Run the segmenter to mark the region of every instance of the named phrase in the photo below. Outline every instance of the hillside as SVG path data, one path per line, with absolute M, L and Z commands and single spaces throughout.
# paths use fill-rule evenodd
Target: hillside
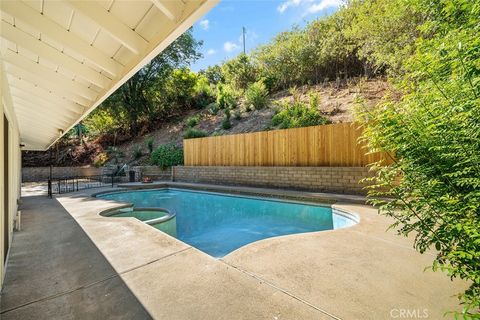
M 190 110 L 169 121 L 159 122 L 154 125 L 159 129 L 123 141 L 124 137 L 117 137 L 115 145 L 110 137 L 100 137 L 94 140 L 84 137 L 82 144 L 76 139 L 67 140 L 52 149 L 53 165 L 76 166 L 92 165 L 105 155 L 108 146 L 116 146 L 122 163 L 137 164 L 148 164 L 149 157 L 145 143 L 146 138 L 152 138 L 156 147 L 161 144 L 172 143 L 181 145 L 184 133 L 187 128 L 187 119 L 193 116 L 199 116 L 199 121 L 194 129 L 206 131 L 209 136 L 214 135 L 234 134 L 261 131 L 275 129 L 271 122 L 279 101 L 293 101 L 293 96 L 287 89 L 270 95 L 268 107 L 258 110 L 246 111 L 245 108 L 238 108 L 241 112 L 234 115 L 232 110 L 231 123 L 232 127 L 226 131 L 222 127 L 222 122 L 224 115 L 221 110 L 216 114 L 212 114 L 209 109 L 195 110 Z M 362 98 L 371 106 L 375 105 L 385 94 L 388 87 L 387 82 L 381 79 L 374 79 L 363 81 L 357 79 L 341 84 L 331 82 L 314 86 L 304 86 L 297 88 L 300 101 L 308 101 L 308 95 L 314 92 L 320 96 L 319 110 L 331 123 L 348 122 L 353 120 L 352 110 L 357 98 Z M 23 159 L 23 166 L 42 166 L 49 165 L 50 152 L 24 152 Z M 143 156 L 135 159 L 133 151 L 138 148 L 142 148 Z

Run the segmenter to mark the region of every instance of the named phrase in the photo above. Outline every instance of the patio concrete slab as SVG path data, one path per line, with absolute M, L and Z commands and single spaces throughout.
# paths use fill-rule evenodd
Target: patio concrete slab
M 329 311 L 343 319 L 389 319 L 399 315 L 400 310 L 408 310 L 429 319 L 441 319 L 447 311 L 460 310 L 457 297 L 453 294 L 461 292 L 465 289 L 465 283 L 458 281 L 453 282 L 444 274 L 424 269 L 430 265 L 434 257 L 432 253 L 421 255 L 413 249 L 411 240 L 386 231 L 391 221 L 378 215 L 377 210 L 367 206 L 337 204 L 337 208 L 353 211 L 361 217 L 361 222 L 353 227 L 343 229 L 287 236 L 267 239 L 250 244 L 235 251 L 223 258 L 226 263 L 286 290 L 314 305 Z
M 141 300 L 149 312 L 158 319 L 169 319 L 173 320 L 188 319 L 317 319 L 333 319 L 318 309 L 308 305 L 259 280 L 253 278 L 193 248 L 186 250 L 133 271 L 123 274 L 122 277 L 136 295 L 145 298 Z
M 95 245 L 87 236 L 77 223 L 56 200 L 45 197 L 29 197 L 22 200 L 22 231 L 15 232 L 7 267 L 6 277 L 1 296 L 0 314 L 2 319 L 67 319 L 106 318 L 113 316 L 119 319 L 146 319 L 151 318 Z
M 130 290 L 152 317 L 162 319 L 369 319 L 386 319 L 394 317 L 401 310 L 413 310 L 428 319 L 441 319 L 444 311 L 458 309 L 458 300 L 453 295 L 463 290 L 467 284 L 457 281 L 451 282 L 445 274 L 422 271 L 432 262 L 433 253 L 421 255 L 414 250 L 410 239 L 400 237 L 386 230 L 391 220 L 379 215 L 375 209 L 369 206 L 354 204 L 335 204 L 340 210 L 354 212 L 360 219 L 360 223 L 350 228 L 286 236 L 267 239 L 244 246 L 219 261 L 133 218 L 101 217 L 99 213 L 125 204 L 90 197 L 93 192 L 106 191 L 97 189 L 59 196 L 58 200 L 71 215 L 105 257 Z M 260 195 L 267 190 L 248 190 Z M 210 191 L 226 191 L 208 186 Z M 284 189 L 283 194 L 287 197 L 291 194 Z M 52 298 L 52 309 L 56 303 Z M 202 189 L 201 184 L 194 189 Z

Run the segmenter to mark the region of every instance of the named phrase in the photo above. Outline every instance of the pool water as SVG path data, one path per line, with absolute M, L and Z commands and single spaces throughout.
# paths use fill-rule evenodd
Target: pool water
M 140 190 L 103 194 L 96 196 L 103 199 L 116 200 L 132 203 L 136 207 L 154 207 L 165 208 L 176 212 L 174 232 L 166 232 L 180 240 L 214 257 L 221 257 L 249 243 L 263 239 L 283 235 L 335 229 L 349 226 L 355 224 L 355 221 L 345 216 L 333 213 L 331 207 L 312 205 L 275 200 L 205 192 L 189 191 L 174 189 L 160 189 L 158 190 Z

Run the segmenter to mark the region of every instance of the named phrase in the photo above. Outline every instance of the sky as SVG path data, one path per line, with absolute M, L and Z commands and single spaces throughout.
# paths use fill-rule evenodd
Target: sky
M 242 27 L 246 27 L 246 51 L 248 52 L 257 46 L 269 42 L 277 33 L 291 29 L 294 25 L 303 26 L 309 21 L 335 12 L 342 3 L 342 0 L 222 0 L 208 13 L 195 24 L 193 29 L 194 37 L 198 40 L 203 40 L 203 45 L 201 51 L 204 56 L 191 66 L 192 70 L 197 71 L 204 69 L 211 65 L 218 64 L 225 60 L 234 57 L 243 51 L 242 32 Z

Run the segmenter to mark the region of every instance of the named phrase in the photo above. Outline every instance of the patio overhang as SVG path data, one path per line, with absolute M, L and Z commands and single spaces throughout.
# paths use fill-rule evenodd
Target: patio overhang
M 13 109 L 20 131 L 20 138 L 25 150 L 46 150 L 64 134 L 91 112 L 119 87 L 212 8 L 220 0 L 149 0 L 141 1 L 107 0 L 103 1 L 45 0 L 19 1 L 1 1 L 1 22 L 0 31 L 1 39 L 0 66 L 3 103 Z

